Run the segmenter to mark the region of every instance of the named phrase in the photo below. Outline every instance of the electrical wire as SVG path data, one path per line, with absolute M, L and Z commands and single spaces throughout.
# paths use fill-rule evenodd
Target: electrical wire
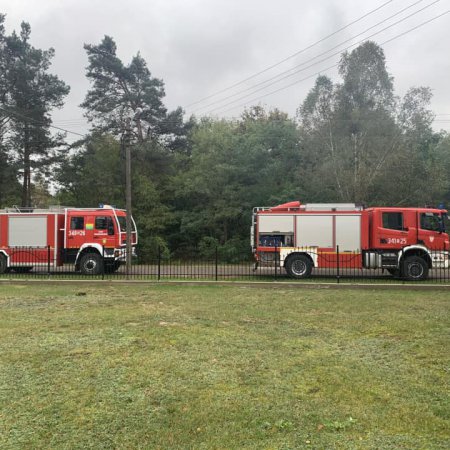
M 395 22 L 368 36 L 333 53 L 322 59 L 282 77 L 276 76 L 274 82 L 273 79 L 267 80 L 269 83 L 265 86 L 255 89 L 259 85 L 245 89 L 241 92 L 243 93 L 251 89 L 253 91 L 248 94 L 244 95 L 221 106 L 209 110 L 206 114 L 211 114 L 211 113 L 226 107 L 245 98 L 249 97 L 257 92 L 262 91 L 273 85 L 278 83 L 326 61 L 357 45 L 361 44 L 371 38 L 403 22 L 439 2 L 441 0 L 435 0 L 435 1 L 424 7 Z M 330 50 L 308 60 L 295 67 L 300 67 L 312 61 L 318 57 L 325 54 L 346 42 L 354 38 L 350 38 L 334 47 Z M 230 99 L 237 94 L 234 94 L 213 103 L 210 106 Z M 369 30 L 369 29 L 359 34 L 362 34 Z M 328 70 L 331 68 L 327 68 L 323 70 Z M 332 68 L 339 64 L 335 64 Z M 281 75 L 287 72 L 283 72 Z
M 343 41 L 331 48 L 299 64 L 268 79 L 262 81 L 254 85 L 203 106 L 202 106 L 191 112 L 194 114 L 200 110 L 205 109 L 232 98 L 248 91 L 251 90 L 255 93 L 294 75 L 335 56 L 340 54 L 347 49 L 394 26 L 421 12 L 441 0 L 436 0 L 423 8 L 418 10 L 398 21 L 367 37 L 355 44 L 353 44 L 330 55 L 326 58 L 302 69 L 294 71 L 294 70 L 307 64 L 320 57 L 325 55 L 371 30 L 404 12 L 422 2 L 424 0 L 417 0 L 417 1 L 404 8 L 374 25 L 351 37 Z M 258 90 L 254 90 L 255 88 L 267 84 L 265 87 Z
M 31 122 L 37 125 L 45 126 L 74 135 L 79 136 L 85 138 L 87 133 L 82 134 L 69 129 L 46 123 L 38 120 L 19 112 L 15 111 L 10 110 L 0 106 L 0 110 L 10 116 L 12 115 L 21 118 L 26 121 Z M 164 119 L 166 120 L 159 121 L 158 125 L 171 125 L 177 124 L 177 120 Z M 71 125 L 76 127 L 78 126 L 82 127 L 88 124 L 80 122 L 77 124 Z M 53 123 L 59 123 L 57 121 Z
M 280 61 L 256 73 L 221 90 L 196 101 L 189 104 L 185 106 L 186 109 L 218 95 L 244 83 L 272 69 L 297 56 L 312 48 L 344 30 L 374 13 L 378 11 L 387 5 L 393 2 L 395 0 L 389 0 L 378 7 L 368 12 L 344 26 L 330 34 L 324 37 L 304 48 L 294 53 Z
M 236 108 L 245 106 L 249 103 L 251 103 L 267 96 L 272 95 L 288 88 L 313 77 L 321 74 L 326 71 L 330 70 L 338 66 L 340 64 L 337 62 L 331 66 L 322 69 L 314 74 L 275 90 L 265 94 L 259 97 L 252 99 L 247 102 L 243 104 L 234 106 L 223 111 L 223 113 L 232 110 Z M 416 26 L 389 39 L 379 44 L 381 46 L 391 42 L 405 35 L 410 33 L 423 26 L 449 13 L 450 9 L 428 20 L 421 23 Z M 206 114 L 210 114 L 215 111 L 220 110 L 242 99 L 252 95 L 252 94 L 266 88 L 261 88 L 247 95 L 216 108 L 207 112 Z M 348 48 L 366 41 L 368 39 L 374 35 L 372 35 L 363 40 L 351 45 Z M 325 61 L 328 57 L 308 67 L 308 68 L 321 62 Z M 375 33 L 378 34 L 379 32 Z
M 85 135 L 76 132 L 63 128 L 49 124 L 43 122 L 22 114 L 15 111 L 11 111 L 0 106 L 0 110 L 4 112 L 8 115 L 12 115 L 23 119 L 30 122 L 34 122 L 36 125 L 47 126 L 51 128 L 71 134 L 76 135 L 81 137 L 85 137 Z

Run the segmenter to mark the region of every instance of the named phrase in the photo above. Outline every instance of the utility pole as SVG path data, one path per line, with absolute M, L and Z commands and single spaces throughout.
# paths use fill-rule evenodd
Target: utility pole
M 131 147 L 130 143 L 131 135 L 131 119 L 128 117 L 125 121 L 125 130 L 122 139 L 122 143 L 125 153 L 126 165 L 125 169 L 126 187 L 126 277 L 128 280 L 131 274 L 132 250 L 132 219 L 131 221 L 132 213 L 131 188 Z
M 125 120 L 125 125 L 122 140 L 123 150 L 125 154 L 126 165 L 125 169 L 126 185 L 126 279 L 129 279 L 131 274 L 132 252 L 132 203 L 131 196 L 132 198 L 131 187 L 131 143 L 132 133 L 131 118 L 127 117 Z M 138 130 L 138 137 L 140 143 L 142 140 L 142 130 L 140 121 L 140 117 L 143 111 L 141 108 L 137 108 L 133 118 L 133 121 L 137 124 Z

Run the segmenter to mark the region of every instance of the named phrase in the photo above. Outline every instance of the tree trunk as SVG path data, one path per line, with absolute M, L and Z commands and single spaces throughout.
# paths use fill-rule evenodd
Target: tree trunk
M 136 121 L 138 136 L 138 142 L 143 144 L 144 140 L 142 128 L 141 120 L 138 118 L 137 117 Z

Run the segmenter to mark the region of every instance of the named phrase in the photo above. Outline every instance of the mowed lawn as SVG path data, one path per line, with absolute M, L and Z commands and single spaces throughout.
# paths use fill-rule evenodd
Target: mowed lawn
M 308 288 L 263 288 L 228 286 L 106 285 L 48 285 L 0 285 L 0 449 L 357 449 L 450 449 L 449 353 L 450 291 L 312 289 Z

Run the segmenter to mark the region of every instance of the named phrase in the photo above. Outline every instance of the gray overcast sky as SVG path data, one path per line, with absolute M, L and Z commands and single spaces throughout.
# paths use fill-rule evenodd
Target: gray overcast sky
M 373 14 L 271 70 L 203 103 L 188 107 L 192 103 L 217 92 L 288 57 L 387 2 L 387 0 L 277 0 L 126 0 L 2 0 L 0 12 L 6 13 L 6 32 L 19 29 L 21 20 L 29 22 L 32 28 L 32 45 L 41 48 L 53 47 L 56 53 L 51 70 L 72 87 L 63 109 L 54 113 L 54 124 L 83 134 L 87 127 L 79 107 L 89 86 L 85 76 L 86 58 L 83 43 L 98 44 L 106 33 L 114 38 L 118 46 L 118 54 L 126 64 L 140 50 L 153 75 L 164 80 L 166 89 L 166 104 L 169 110 L 181 105 L 189 114 L 197 109 L 197 114 L 211 112 L 217 116 L 234 117 L 240 115 L 246 102 L 278 108 L 292 115 L 311 87 L 318 70 L 338 81 L 336 69 L 324 70 L 338 61 L 338 56 L 332 57 L 276 84 L 239 100 L 247 91 L 223 102 L 219 100 L 274 76 L 325 52 L 380 22 L 385 22 L 312 62 L 316 62 L 368 36 L 421 9 L 431 5 L 408 19 L 371 38 L 380 44 L 450 9 L 450 0 L 393 0 Z M 432 106 L 436 116 L 435 128 L 450 130 L 450 55 L 449 51 L 450 13 L 384 45 L 388 68 L 394 77 L 397 95 L 403 95 L 409 87 L 423 85 L 431 87 L 434 93 Z M 269 96 L 259 97 L 295 82 L 292 86 Z M 416 4 L 390 20 L 385 19 L 414 4 Z M 233 105 L 222 106 L 236 99 Z

